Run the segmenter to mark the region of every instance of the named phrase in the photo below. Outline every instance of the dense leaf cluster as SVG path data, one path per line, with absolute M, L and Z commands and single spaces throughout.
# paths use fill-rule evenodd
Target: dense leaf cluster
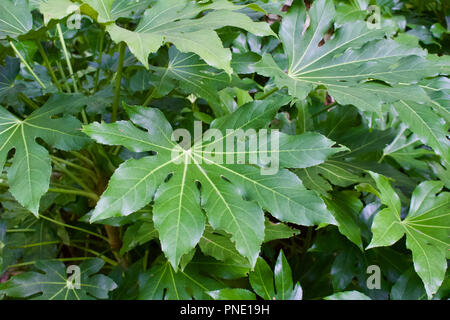
M 449 60 L 450 8 L 446 1 L 386 0 L 241 0 L 1 0 L 0 11 L 0 299 L 251 299 L 282 300 L 319 299 L 448 299 L 449 291 L 448 271 L 450 215 L 450 101 Z M 278 159 L 276 172 L 265 174 L 271 162 L 240 162 L 255 157 L 261 160 L 275 139 L 279 142 L 270 154 Z M 181 149 L 173 137 L 180 128 L 202 138 Z M 230 130 L 250 133 L 241 137 L 246 149 L 227 149 Z M 252 145 L 263 131 L 268 141 Z M 78 279 L 67 270 L 81 270 Z M 211 159 L 234 159 L 231 163 Z M 203 122 L 200 133 L 195 121 Z

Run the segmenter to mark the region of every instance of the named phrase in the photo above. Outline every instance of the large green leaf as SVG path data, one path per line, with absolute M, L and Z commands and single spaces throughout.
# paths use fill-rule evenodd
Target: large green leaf
M 10 191 L 18 202 L 38 216 L 40 198 L 48 190 L 51 171 L 51 167 L 49 155 L 46 149 L 36 142 L 36 138 L 41 138 L 47 143 L 61 150 L 74 150 L 82 148 L 88 142 L 88 137 L 79 131 L 81 123 L 69 113 L 76 113 L 85 103 L 85 96 L 61 94 L 52 96 L 45 105 L 35 111 L 24 120 L 20 119 L 0 106 L 0 167 L 4 166 L 9 150 L 16 149 L 12 165 L 8 171 L 8 179 Z M 53 117 L 64 112 L 64 117 L 54 119 Z
M 0 3 L 0 39 L 6 38 L 8 36 L 14 38 L 26 33 L 31 30 L 33 23 L 32 15 L 31 15 L 27 0 L 2 0 Z
M 297 136 L 289 136 L 281 133 L 271 132 L 279 135 L 279 149 L 271 151 L 279 154 L 280 170 L 269 179 L 261 173 L 262 168 L 243 164 L 226 164 L 226 156 L 251 152 L 249 148 L 228 153 L 218 150 L 214 153 L 223 161 L 211 161 L 211 145 L 225 144 L 226 136 L 213 142 L 205 136 L 202 146 L 198 143 L 191 148 L 171 155 L 176 145 L 171 139 L 172 129 L 162 113 L 157 109 L 138 107 L 125 107 L 133 123 L 148 130 L 148 134 L 128 122 L 120 121 L 112 124 L 94 123 L 84 127 L 83 131 L 102 144 L 123 145 L 133 151 L 155 151 L 158 155 L 145 157 L 138 160 L 131 159 L 122 164 L 115 172 L 91 217 L 91 221 L 122 215 L 128 215 L 154 200 L 154 222 L 159 234 L 163 250 L 171 263 L 176 269 L 182 256 L 191 250 L 201 239 L 205 226 L 204 209 L 209 223 L 213 228 L 230 233 L 238 251 L 254 265 L 264 238 L 264 215 L 262 209 L 266 210 L 279 220 L 304 225 L 316 225 L 322 223 L 336 223 L 316 192 L 306 190 L 297 176 L 284 168 L 301 168 L 321 164 L 327 157 L 345 149 L 341 147 L 333 148 L 334 142 L 316 133 L 307 133 Z M 213 127 L 226 134 L 227 129 L 260 129 L 266 126 L 284 102 L 279 100 L 270 102 L 252 102 L 214 123 Z M 202 186 L 199 191 L 196 181 Z
M 441 71 L 441 66 L 428 61 L 424 58 L 425 51 L 398 43 L 390 39 L 384 39 L 384 29 L 369 29 L 364 21 L 349 22 L 336 29 L 331 38 L 323 43 L 336 15 L 334 4 L 332 0 L 316 0 L 308 11 L 301 3 L 294 4 L 287 15 L 283 18 L 279 34 L 288 60 L 287 72 L 278 65 L 270 54 L 266 53 L 256 65 L 256 71 L 266 76 L 273 77 L 276 84 L 280 87 L 287 87 L 291 95 L 303 100 L 316 87 L 325 86 L 332 97 L 342 105 L 352 104 L 364 111 L 381 111 L 381 105 L 385 102 L 394 102 L 403 98 L 414 97 L 414 101 L 427 101 L 427 96 L 423 90 L 415 86 L 397 85 L 420 80 L 427 75 L 432 75 Z M 392 87 L 372 81 L 379 80 L 392 84 Z
M 65 266 L 62 262 L 46 260 L 37 261 L 35 267 L 42 272 L 29 272 L 21 273 L 15 276 L 6 283 L 3 291 L 7 296 L 15 298 L 27 298 L 43 300 L 92 300 L 93 298 L 104 299 L 108 298 L 108 293 L 118 287 L 111 279 L 101 274 L 96 274 L 103 266 L 104 262 L 100 259 L 91 259 L 79 265 L 80 271 L 80 288 L 76 288 L 75 277 L 70 281 Z
M 401 214 L 401 204 L 398 196 L 392 188 L 385 177 L 371 173 L 377 184 L 380 199 L 386 207 L 378 213 L 373 222 L 372 227 L 373 237 L 369 247 L 388 246 L 393 244 L 406 234 L 406 245 L 412 252 L 415 270 L 424 283 L 427 294 L 430 298 L 439 288 L 444 278 L 447 267 L 446 257 L 448 257 L 450 228 L 448 205 L 450 201 L 450 193 L 441 191 L 444 183 L 436 181 L 426 181 L 419 184 L 413 193 L 408 214 L 402 221 Z
M 166 42 L 173 43 L 179 51 L 196 53 L 207 63 L 217 68 L 222 69 L 231 74 L 232 70 L 230 65 L 231 57 L 231 52 L 223 47 L 222 43 L 215 30 L 227 26 L 231 26 L 241 28 L 260 36 L 274 35 L 268 24 L 261 22 L 254 22 L 246 15 L 236 11 L 243 8 L 224 0 L 212 3 L 202 4 L 186 0 L 165 0 L 156 2 L 151 8 L 147 9 L 135 30 L 131 31 L 112 23 L 107 24 L 106 29 L 115 43 L 126 42 L 131 51 L 144 66 L 148 67 L 148 57 L 150 53 L 155 52 Z M 111 7 L 112 0 L 90 0 L 85 2 L 94 7 L 99 14 L 97 20 L 102 23 L 111 21 L 116 19 L 108 8 Z M 197 19 L 193 18 L 206 11 L 211 11 Z

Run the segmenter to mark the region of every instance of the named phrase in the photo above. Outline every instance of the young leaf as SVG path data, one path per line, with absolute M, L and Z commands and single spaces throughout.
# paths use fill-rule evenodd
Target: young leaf
M 380 192 L 379 197 L 387 207 L 378 213 L 373 222 L 372 227 L 373 238 L 368 248 L 392 245 L 406 234 L 406 245 L 412 252 L 415 270 L 422 280 L 429 298 L 438 290 L 444 278 L 447 267 L 446 257 L 448 253 L 449 245 L 448 239 L 450 226 L 448 216 L 448 204 L 450 200 L 450 193 L 446 192 L 439 193 L 443 186 L 443 182 L 433 181 L 426 181 L 419 184 L 413 193 L 408 214 L 403 221 L 400 216 L 401 204 L 398 196 L 391 187 L 387 179 L 371 172 Z

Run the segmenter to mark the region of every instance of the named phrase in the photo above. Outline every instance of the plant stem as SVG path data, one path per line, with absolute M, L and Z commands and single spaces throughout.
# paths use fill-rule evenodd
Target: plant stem
M 39 215 L 39 217 L 58 225 L 73 229 L 79 231 L 95 236 L 105 241 L 109 241 L 108 238 L 101 235 L 97 233 L 78 227 L 70 225 L 64 223 L 53 219 L 43 215 Z
M 272 94 L 279 90 L 276 86 L 275 88 L 273 88 L 267 92 L 263 94 L 263 95 L 259 97 L 259 100 L 263 100 Z
M 56 188 L 49 188 L 48 190 L 49 192 L 67 194 L 71 194 L 75 195 L 84 196 L 91 199 L 98 202 L 99 198 L 95 193 L 83 191 L 83 190 L 70 189 Z
M 69 176 L 72 180 L 78 184 L 86 191 L 90 193 L 93 193 L 93 191 L 81 180 L 73 174 L 63 166 L 54 158 L 51 158 L 52 161 L 58 168 L 60 170 Z
M 70 74 L 70 76 L 72 79 L 75 93 L 78 93 L 77 81 L 76 80 L 70 60 L 69 54 L 66 46 L 62 31 L 59 23 L 56 25 L 59 37 L 63 50 L 65 56 L 66 62 L 68 66 Z
M 100 258 L 106 262 L 114 266 L 117 266 L 118 264 L 117 262 L 107 257 L 101 253 L 98 252 L 91 249 L 80 246 L 73 244 L 71 244 L 72 247 L 80 249 L 88 252 Z
M 39 109 L 39 106 L 30 99 L 24 94 L 21 92 L 20 91 L 18 96 L 29 106 L 33 109 L 35 110 Z
M 64 159 L 62 159 L 58 157 L 54 156 L 50 156 L 51 158 L 52 159 L 61 163 L 63 163 L 67 165 L 68 166 L 72 167 L 81 171 L 83 171 L 90 175 L 94 175 L 94 172 L 89 169 L 86 168 L 79 165 L 73 163 Z
M 153 98 L 154 92 L 155 94 L 156 89 L 154 86 L 153 89 L 150 91 L 143 104 L 143 106 L 147 106 L 151 101 Z
M 113 151 L 112 154 L 115 156 L 119 153 L 122 147 L 123 146 L 116 146 Z
M 95 77 L 94 92 L 97 92 L 98 86 L 99 77 L 100 73 L 100 67 L 102 59 L 103 54 L 103 50 L 105 33 L 103 29 L 102 28 L 100 39 L 99 49 L 98 56 L 98 61 L 97 59 L 98 66 Z
M 111 250 L 119 264 L 122 264 L 125 268 L 127 265 L 127 261 L 120 256 L 120 250 L 122 246 L 122 241 L 120 235 L 120 229 L 117 227 L 110 226 L 105 224 L 105 228 L 109 241 L 108 240 Z
M 328 111 L 332 108 L 337 105 L 337 102 L 333 102 L 333 103 L 329 105 L 325 108 L 318 112 L 310 116 L 312 117 L 312 118 L 317 116 L 323 113 Z
M 28 70 L 40 85 L 43 89 L 46 89 L 46 87 L 39 77 L 37 76 L 30 66 L 23 57 L 11 41 L 9 41 L 9 43 L 12 48 L 17 56 L 26 67 Z
M 68 261 L 82 261 L 86 260 L 93 259 L 92 257 L 74 257 L 72 258 L 63 258 L 49 259 L 52 261 L 59 261 L 63 262 Z M 32 265 L 36 263 L 36 261 L 28 261 L 30 262 L 25 262 L 8 266 L 8 268 L 18 268 L 20 267 Z
M 72 92 L 69 85 L 68 84 L 67 79 L 65 75 L 65 73 L 60 62 L 58 61 L 56 61 L 56 64 L 62 78 L 67 92 L 70 93 Z
M 52 79 L 58 90 L 58 91 L 62 92 L 62 89 L 56 76 L 51 65 L 47 55 L 39 39 L 35 41 L 36 42 L 40 53 L 44 61 L 44 63 Z
M 126 44 L 122 41 L 119 45 L 119 53 L 118 70 L 117 68 L 115 87 L 114 100 L 112 114 L 112 122 L 115 122 L 117 118 L 117 113 L 120 101 L 120 92 L 123 66 L 125 55 Z
M 37 243 L 33 243 L 19 246 L 10 246 L 9 248 L 13 249 L 26 248 L 30 248 L 40 246 L 50 245 L 55 244 L 59 244 L 62 242 L 59 240 L 55 240 L 57 241 L 49 241 Z
M 80 153 L 75 151 L 71 151 L 70 153 L 87 164 L 92 167 L 95 168 L 95 164 L 88 158 Z
M 17 228 L 19 229 L 7 229 L 6 232 L 7 233 L 25 232 L 34 232 L 37 230 L 33 229 L 21 229 Z

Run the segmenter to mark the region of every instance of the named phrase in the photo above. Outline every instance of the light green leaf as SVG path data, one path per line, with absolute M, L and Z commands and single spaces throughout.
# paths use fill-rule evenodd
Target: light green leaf
M 156 2 L 151 8 L 146 10 L 138 25 L 133 32 L 113 24 L 107 24 L 106 29 L 116 43 L 125 41 L 133 53 L 144 66 L 148 68 L 148 55 L 154 52 L 166 42 L 173 43 L 180 52 L 191 52 L 197 54 L 207 63 L 219 69 L 225 70 L 229 74 L 233 73 L 230 65 L 231 57 L 231 52 L 223 47 L 222 42 L 214 30 L 227 26 L 231 26 L 241 28 L 260 36 L 274 35 L 268 24 L 261 22 L 253 22 L 246 14 L 234 12 L 242 8 L 226 2 L 217 4 L 213 3 L 204 5 L 185 0 L 165 0 Z M 116 20 L 110 10 L 112 0 L 86 0 L 99 14 L 97 19 L 101 23 Z M 193 19 L 200 13 L 212 9 L 209 13 L 197 19 Z
M 217 291 L 212 291 L 208 293 L 214 300 L 256 300 L 256 297 L 254 293 L 250 291 L 245 289 L 235 288 L 224 288 L 226 289 L 215 290 Z
M 324 298 L 326 300 L 371 300 L 371 298 L 360 292 L 356 291 L 346 291 L 342 292 L 339 292 Z
M 241 265 L 247 265 L 249 269 L 251 267 L 247 259 L 243 257 L 239 254 L 230 238 L 230 236 L 222 233 L 216 232 L 209 226 L 207 226 L 199 242 L 199 246 L 202 252 L 206 255 L 213 257 L 218 260 L 226 262 L 230 262 L 237 263 Z
M 267 242 L 278 239 L 285 239 L 290 238 L 298 234 L 300 234 L 300 230 L 294 229 L 283 223 L 274 223 L 266 219 L 265 224 L 265 235 L 264 242 Z
M 60 20 L 73 13 L 80 10 L 80 5 L 69 0 L 41 0 L 39 10 L 44 16 L 44 23 L 47 25 L 52 19 L 56 20 Z
M 21 35 L 27 33 L 31 30 L 33 23 L 32 16 L 28 4 L 28 0 L 2 0 L 0 3 L 0 39 L 4 39 L 8 36 L 12 38 L 16 38 Z
M 441 191 L 444 183 L 436 181 L 426 181 L 419 184 L 413 193 L 408 214 L 405 219 L 401 221 L 400 212 L 401 206 L 398 196 L 390 186 L 388 180 L 381 176 L 371 173 L 375 180 L 380 191 L 380 198 L 387 207 L 378 213 L 374 220 L 372 227 L 373 238 L 369 247 L 392 245 L 406 233 L 406 247 L 412 251 L 415 270 L 422 280 L 429 298 L 438 290 L 444 278 L 447 267 L 446 257 L 448 256 L 450 228 L 448 206 L 450 202 L 450 193 Z

